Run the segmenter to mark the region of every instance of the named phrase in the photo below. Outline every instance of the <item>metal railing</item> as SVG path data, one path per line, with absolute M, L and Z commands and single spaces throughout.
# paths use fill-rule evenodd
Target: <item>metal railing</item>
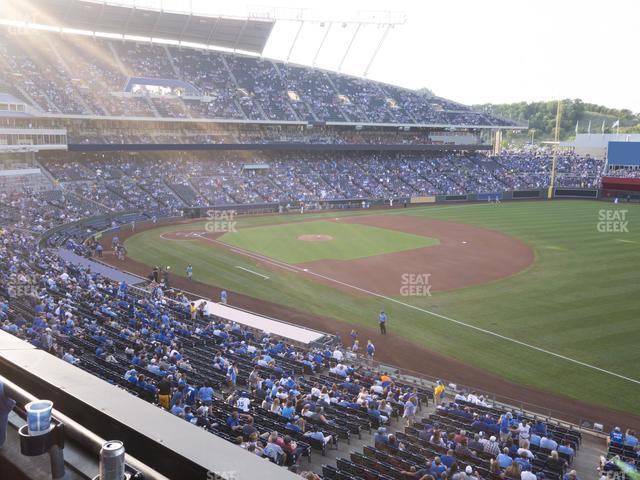
M 597 424 L 605 425 L 604 423 L 567 412 L 552 409 L 539 405 L 493 392 L 489 392 L 477 387 L 465 385 L 442 378 L 438 378 L 427 374 L 409 369 L 386 364 L 375 360 L 368 360 L 367 366 L 378 372 L 391 374 L 396 378 L 401 378 L 409 383 L 413 383 L 417 386 L 425 386 L 432 389 L 439 380 L 444 384 L 448 392 L 453 394 L 465 392 L 473 392 L 484 397 L 486 403 L 490 406 L 513 412 L 519 412 L 535 419 L 541 419 L 549 423 L 584 431 L 597 436 L 606 437 L 600 429 L 593 427 Z
M 81 445 L 95 455 L 97 461 L 101 449 L 106 440 L 87 429 L 69 417 L 54 408 L 52 412 L 52 417 L 63 423 L 64 427 L 65 436 Z M 16 401 L 16 406 L 23 408 L 28 403 L 37 400 L 37 398 L 19 386 L 2 376 L 0 376 L 0 383 L 4 384 L 5 395 Z M 146 480 L 169 480 L 168 478 L 154 470 L 147 465 L 126 453 L 126 463 L 143 474 Z

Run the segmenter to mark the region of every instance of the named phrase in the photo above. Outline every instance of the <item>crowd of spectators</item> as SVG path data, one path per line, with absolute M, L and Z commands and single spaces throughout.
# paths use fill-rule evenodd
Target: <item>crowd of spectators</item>
M 135 157 L 123 156 L 87 157 L 80 161 L 57 155 L 42 159 L 41 163 L 58 186 L 54 190 L 36 188 L 28 183 L 7 185 L 0 195 L 0 218 L 8 223 L 40 232 L 58 224 L 109 213 L 133 211 L 145 213 L 147 217 L 179 214 L 180 208 L 248 204 L 279 204 L 284 208 L 298 209 L 303 202 L 310 208 L 326 208 L 329 201 L 342 200 L 397 199 L 417 196 L 443 194 L 496 193 L 509 190 L 545 188 L 550 182 L 551 154 L 506 151 L 496 157 L 479 154 L 455 155 L 412 153 L 312 153 L 260 154 L 249 159 L 239 154 L 225 153 L 214 159 L 193 157 L 177 158 L 139 155 Z M 557 186 L 594 188 L 599 187 L 604 163 L 598 160 L 564 153 L 558 157 Z
M 24 225 L 3 220 L 0 235 L 0 327 L 66 361 L 155 404 L 190 423 L 204 429 L 274 463 L 300 469 L 313 451 L 325 453 L 327 449 L 338 449 L 340 456 L 351 436 L 374 430 L 373 445 L 323 468 L 324 478 L 335 479 L 374 473 L 398 478 L 445 479 L 580 480 L 571 465 L 582 440 L 577 431 L 495 408 L 490 401 L 474 392 L 459 394 L 438 406 L 434 415 L 417 419 L 417 409 L 434 398 L 430 391 L 371 370 L 349 349 L 332 342 L 309 348 L 296 347 L 280 339 L 216 317 L 209 317 L 181 292 L 172 290 L 166 276 L 152 277 L 143 290 L 109 280 L 62 259 L 53 251 L 35 248 L 39 230 L 74 218 L 54 217 L 36 224 L 44 209 L 19 208 Z M 640 449 L 635 431 L 615 429 L 610 433 L 609 450 L 600 467 L 603 479 L 612 478 L 624 468 L 635 468 Z M 115 168 L 98 172 L 112 180 L 122 177 Z M 402 419 L 404 430 L 393 432 L 392 423 Z
M 94 128 L 89 128 L 68 134 L 69 143 L 74 144 L 237 144 L 255 144 L 292 143 L 337 145 L 356 144 L 381 145 L 444 144 L 439 140 L 433 140 L 428 133 L 389 131 L 345 131 L 318 127 L 311 129 L 272 127 L 255 128 L 229 127 L 225 126 L 224 130 L 214 131 L 210 133 L 198 132 L 186 128 L 162 129 L 152 126 L 145 129 L 143 125 L 138 125 L 138 130 L 132 130 L 129 126 L 118 129 L 106 128 L 98 131 Z
M 502 152 L 495 160 L 499 167 L 499 174 L 514 190 L 532 188 L 543 188 L 549 185 L 553 159 L 553 155 L 548 149 L 520 149 Z M 596 188 L 600 185 L 605 164 L 604 160 L 588 156 L 581 156 L 571 152 L 560 152 L 557 157 L 556 176 L 556 185 L 563 187 Z
M 428 398 L 425 391 L 368 370 L 350 349 L 344 349 L 332 336 L 311 347 L 297 347 L 284 340 L 205 313 L 181 292 L 170 289 L 168 275 L 152 275 L 144 288 L 131 287 L 124 282 L 118 283 L 64 260 L 54 251 L 36 248 L 37 234 L 6 225 L 0 232 L 0 328 L 70 363 L 159 406 L 172 414 L 280 465 L 296 465 L 313 450 L 325 453 L 327 449 L 336 449 L 353 435 L 386 425 L 391 419 L 409 411 L 412 419 L 421 400 Z
M 195 157 L 175 158 L 146 156 L 87 159 L 80 162 L 57 158 L 41 161 L 44 166 L 69 194 L 110 210 L 177 208 L 218 205 L 273 203 L 296 205 L 300 202 L 319 202 L 350 199 L 386 199 L 441 194 L 497 193 L 502 191 L 545 188 L 549 185 L 552 159 L 550 153 L 508 151 L 496 156 L 473 154 L 354 152 L 310 153 L 260 153 L 248 158 L 244 155 L 230 152 L 218 155 L 217 159 L 202 159 Z M 565 187 L 596 188 L 600 183 L 603 161 L 571 154 L 561 154 L 558 158 L 556 184 Z
M 640 178 L 640 169 L 636 167 L 609 167 L 604 175 L 606 176 L 622 178 Z
M 153 158 L 70 161 L 55 157 L 42 163 L 63 188 L 35 195 L 25 192 L 1 195 L 0 242 L 0 328 L 165 409 L 172 414 L 278 464 L 300 468 L 313 451 L 342 450 L 351 437 L 365 431 L 377 431 L 371 446 L 323 469 L 325 479 L 359 476 L 365 470 L 399 478 L 454 479 L 579 480 L 571 465 L 581 440 L 578 433 L 495 409 L 485 398 L 472 392 L 441 404 L 434 415 L 417 420 L 416 409 L 433 398 L 431 392 L 372 371 L 349 350 L 332 343 L 305 349 L 219 318 L 206 316 L 182 292 L 171 290 L 166 277 L 151 277 L 144 291 L 115 282 L 65 261 L 53 251 L 35 248 L 39 232 L 59 224 L 102 213 L 131 209 L 158 211 L 188 204 L 178 186 L 193 191 L 192 204 L 215 197 L 225 201 L 283 201 L 285 192 L 301 192 L 309 198 L 341 198 L 347 195 L 390 197 L 421 193 L 431 188 L 452 193 L 510 186 L 503 179 L 524 182 L 529 174 L 534 182 L 548 174 L 549 153 L 508 151 L 497 157 L 478 155 L 434 157 L 372 154 L 341 158 L 301 158 L 294 154 L 263 159 L 269 166 L 269 175 L 242 169 L 246 161 L 233 157 L 211 161 L 190 158 L 167 162 Z M 634 468 L 639 448 L 634 432 L 612 431 L 608 455 L 600 465 L 604 478 L 620 470 L 617 459 Z M 568 182 L 598 174 L 602 166 L 587 158 L 564 154 L 558 161 L 559 175 L 568 174 Z M 392 424 L 402 418 L 405 430 L 392 433 Z M 68 240 L 68 248 L 81 252 L 85 247 Z
M 608 448 L 605 456 L 601 456 L 598 468 L 600 475 L 600 479 L 605 480 L 621 478 L 633 478 L 630 474 L 639 472 L 640 458 L 640 442 L 637 434 L 635 430 L 629 428 L 624 431 L 619 427 L 614 427 L 607 439 Z
M 338 459 L 336 468 L 328 466 L 323 469 L 324 477 L 333 480 L 345 473 L 365 478 L 371 470 L 383 473 L 393 478 L 412 478 L 426 480 L 446 479 L 467 480 L 490 479 L 533 480 L 548 479 L 578 480 L 577 472 L 571 468 L 576 453 L 581 444 L 581 435 L 577 430 L 546 422 L 539 418 L 535 420 L 521 413 L 504 410 L 488 404 L 487 400 L 473 392 L 456 394 L 453 402 L 445 402 L 436 408 L 436 413 L 405 427 L 404 432 L 389 434 L 383 429 L 378 430 L 373 447 L 364 446 L 363 453 L 352 452 L 349 459 Z
M 466 125 L 511 125 L 511 123 L 440 98 L 421 95 L 406 89 L 331 72 L 269 60 L 190 48 L 80 36 L 42 31 L 24 31 L 18 36 L 5 28 L 0 31 L 0 70 L 10 92 L 46 113 L 84 115 L 184 118 L 209 118 L 319 122 L 333 121 L 348 122 Z M 161 86 L 164 81 L 171 94 L 164 94 L 148 89 L 144 85 Z M 126 80 L 136 78 L 137 90 Z M 154 79 L 146 85 L 145 79 Z

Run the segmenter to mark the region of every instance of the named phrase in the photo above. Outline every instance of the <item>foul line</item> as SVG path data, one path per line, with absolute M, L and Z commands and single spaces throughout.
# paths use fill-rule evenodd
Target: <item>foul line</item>
M 269 279 L 269 277 L 260 273 L 254 271 L 243 267 L 241 266 L 237 266 L 234 268 L 237 268 L 253 274 L 261 277 L 264 279 Z
M 349 284 L 333 278 L 277 260 L 271 259 L 260 254 L 256 254 L 237 247 L 231 247 L 236 252 L 274 265 L 283 268 L 300 273 L 312 275 L 337 284 L 392 302 L 403 306 L 474 330 L 549 355 L 572 363 L 640 385 L 640 380 L 632 378 L 559 354 L 489 330 L 470 324 L 452 318 L 384 295 L 364 289 L 355 285 Z M 201 236 L 201 238 L 224 246 L 230 247 L 227 243 Z
M 292 266 L 283 262 L 252 252 L 243 249 L 239 247 L 235 247 L 220 241 L 216 239 L 209 238 L 198 233 L 198 237 L 202 239 L 222 246 L 227 248 L 231 251 L 235 253 L 239 254 L 267 263 L 273 266 L 287 270 L 294 273 L 298 273 L 298 270 Z

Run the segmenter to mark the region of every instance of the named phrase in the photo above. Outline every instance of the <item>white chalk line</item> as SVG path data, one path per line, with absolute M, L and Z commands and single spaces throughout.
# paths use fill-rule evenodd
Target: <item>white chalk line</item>
M 241 266 L 236 266 L 234 267 L 242 270 L 253 274 L 263 278 L 264 279 L 269 279 L 269 277 L 260 273 L 254 271 L 243 267 Z
M 168 232 L 160 233 L 160 238 L 167 241 L 184 241 L 195 240 L 200 236 L 200 232 L 185 232 L 186 234 L 180 231 L 172 231 Z M 177 238 L 169 238 L 164 235 L 173 235 Z
M 231 251 L 235 253 L 243 255 L 254 259 L 294 273 L 298 273 L 298 270 L 289 265 L 274 259 L 237 247 L 227 244 L 216 239 L 209 238 L 202 235 L 197 235 L 202 239 L 214 243 L 218 244 L 227 248 Z
M 474 330 L 536 351 L 606 374 L 640 385 L 640 380 L 628 377 L 581 361 L 510 337 L 477 326 L 413 305 L 403 302 L 397 299 L 380 294 L 330 277 L 277 260 L 271 259 L 260 254 L 256 254 L 237 247 L 233 247 L 238 253 L 262 260 L 280 267 L 301 273 L 306 273 L 343 286 L 398 304 L 407 308 L 415 310 Z M 223 245 L 228 246 L 226 243 L 212 239 L 201 237 L 207 240 Z

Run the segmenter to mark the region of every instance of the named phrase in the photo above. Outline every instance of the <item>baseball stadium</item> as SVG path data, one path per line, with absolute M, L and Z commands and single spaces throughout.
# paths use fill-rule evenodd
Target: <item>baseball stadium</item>
M 401 14 L 335 20 L 271 11 L 239 17 L 88 0 L 32 0 L 0 3 L 0 479 L 214 479 L 407 480 L 573 480 L 638 478 L 640 411 L 640 142 L 616 135 L 577 135 L 574 144 L 560 141 L 561 104 L 556 108 L 555 140 L 515 145 L 504 138 L 528 137 L 529 124 L 424 92 L 370 79 L 367 74 L 390 32 L 407 21 Z M 299 23 L 289 56 L 310 24 L 325 29 L 311 66 L 263 55 L 280 22 Z M 362 77 L 341 72 L 343 62 L 358 51 L 358 36 L 370 26 L 381 33 Z M 316 63 L 334 24 L 352 32 L 338 69 L 317 68 Z

